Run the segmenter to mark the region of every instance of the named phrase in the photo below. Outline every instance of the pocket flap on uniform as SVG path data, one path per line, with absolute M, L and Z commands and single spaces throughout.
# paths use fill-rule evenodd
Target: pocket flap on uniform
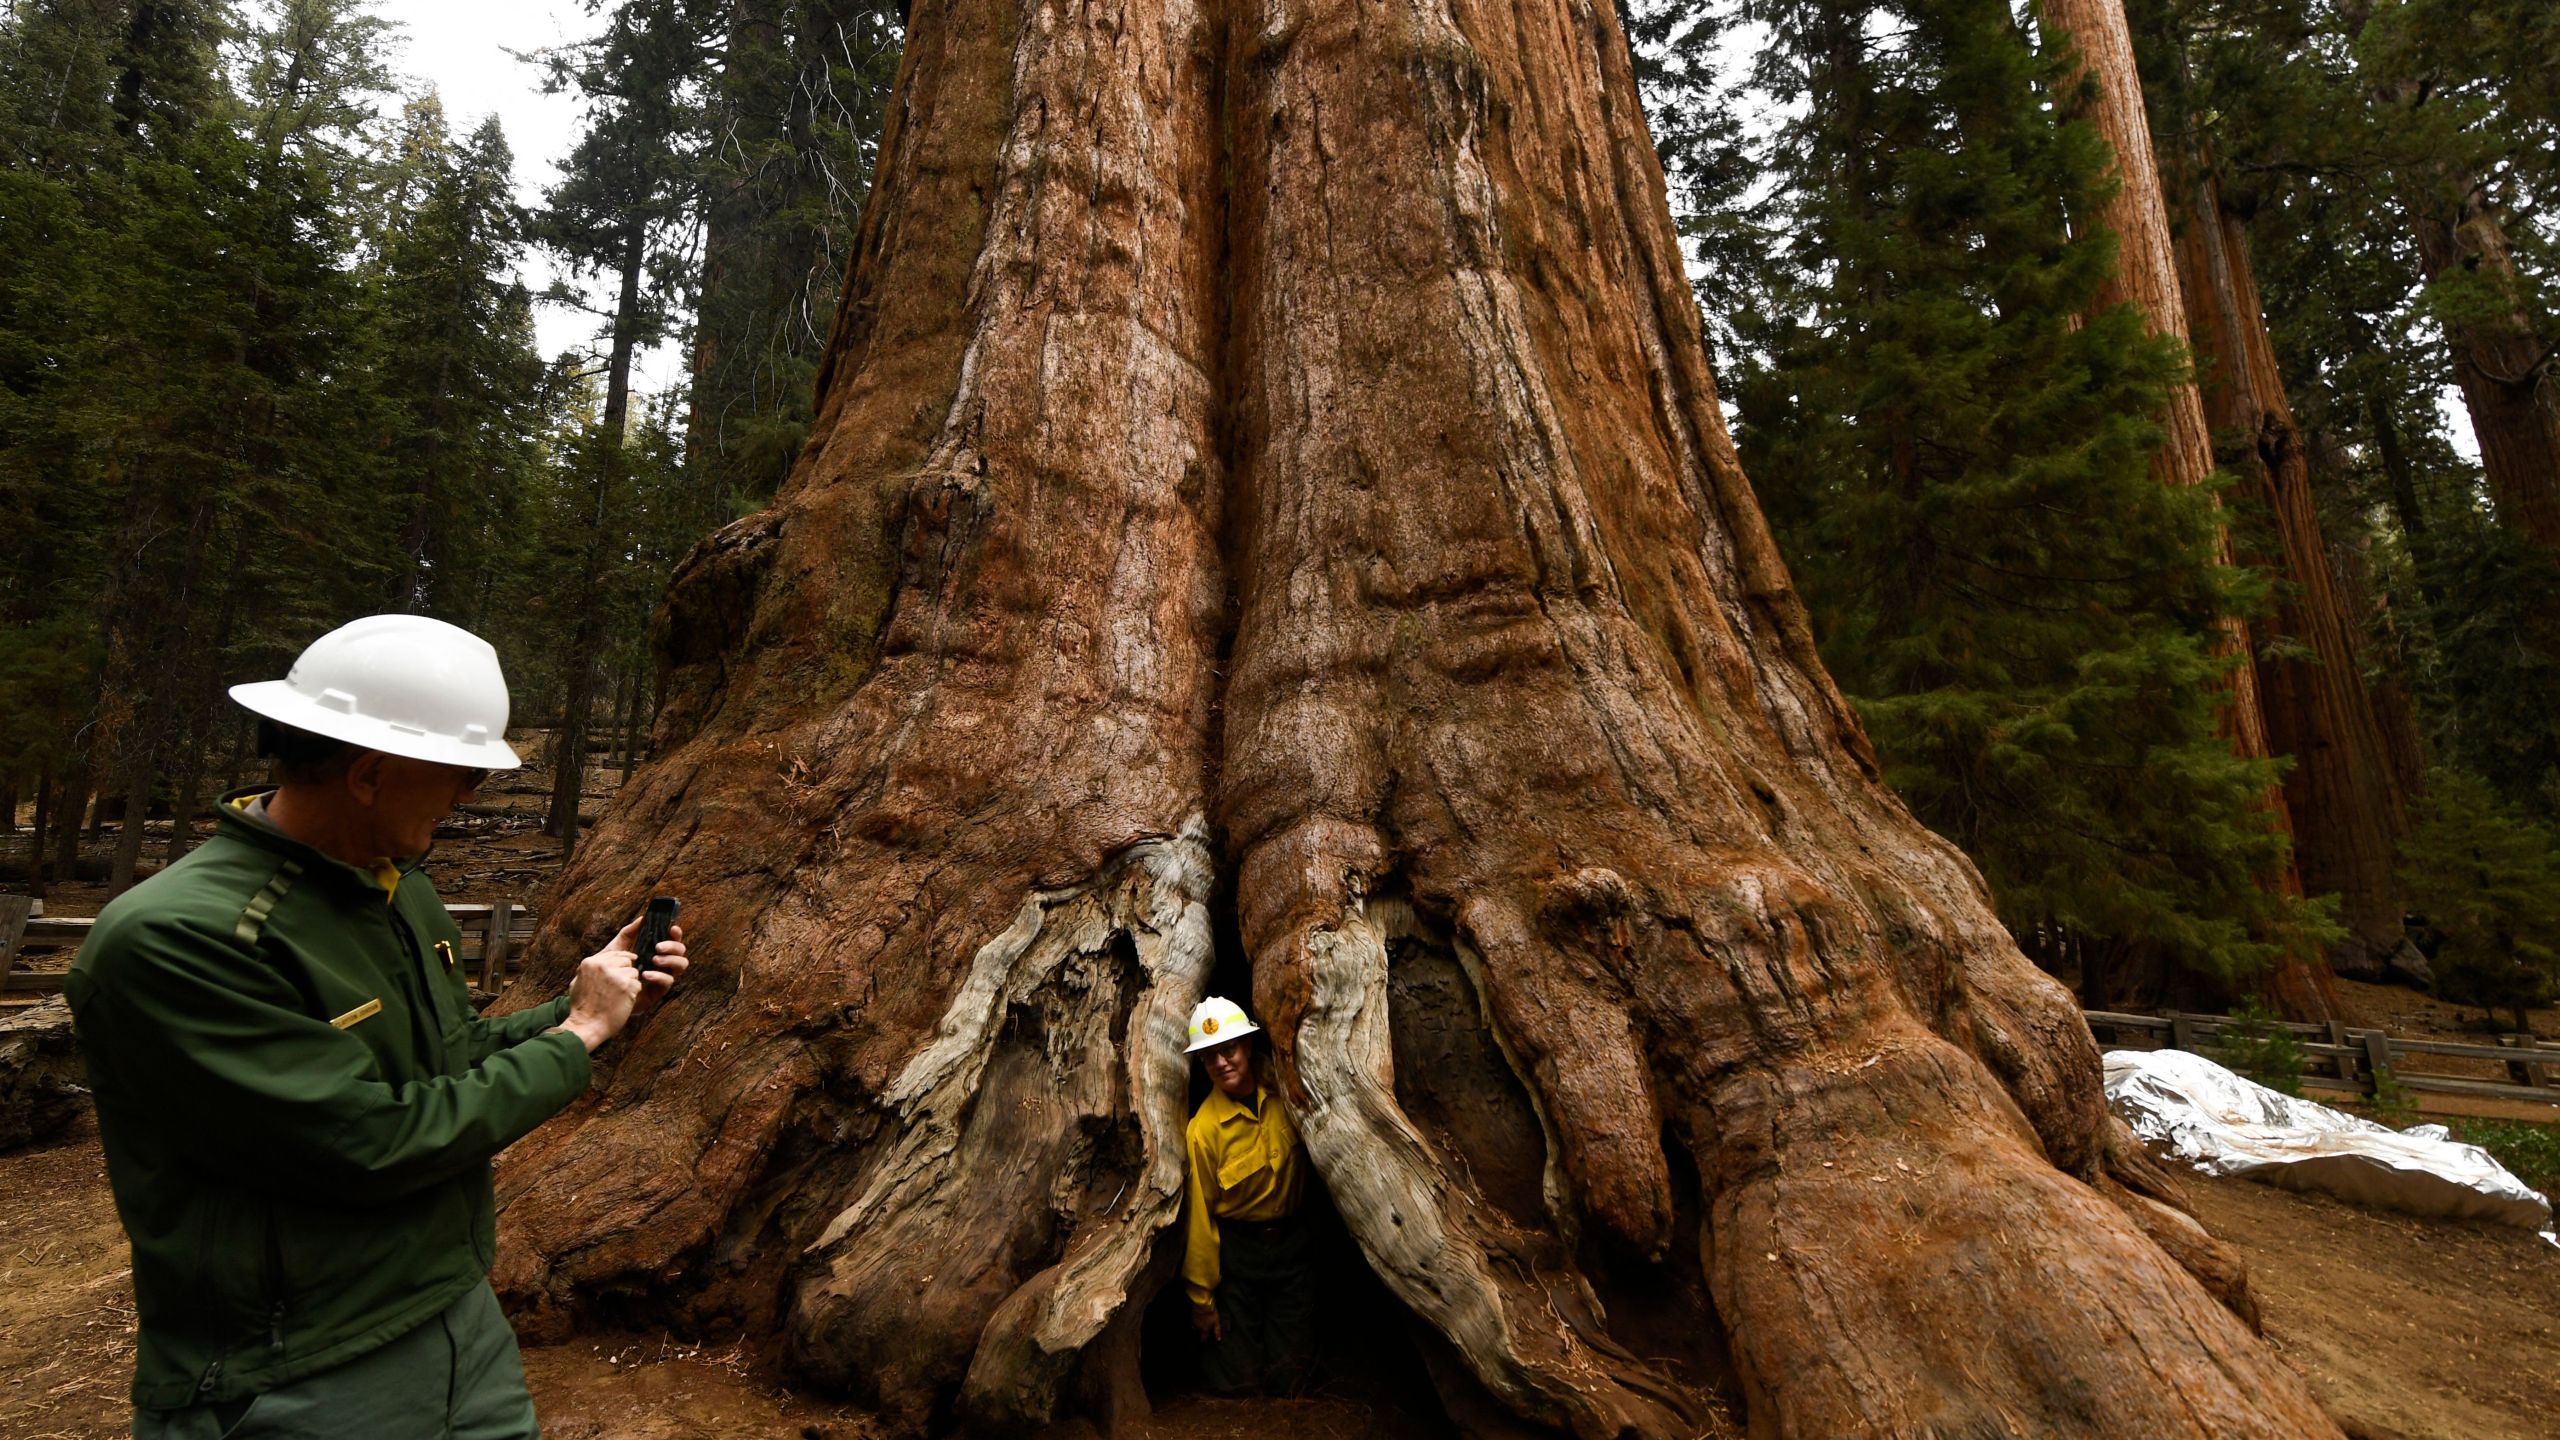
M 1244 1182 L 1268 1167 L 1259 1145 L 1233 1152 L 1222 1164 L 1218 1174 L 1218 1182 L 1222 1190 L 1234 1190 Z
M 332 1019 L 330 1023 L 336 1028 L 343 1030 L 348 1029 L 381 1012 L 383 1002 L 377 997 L 366 1002 Z

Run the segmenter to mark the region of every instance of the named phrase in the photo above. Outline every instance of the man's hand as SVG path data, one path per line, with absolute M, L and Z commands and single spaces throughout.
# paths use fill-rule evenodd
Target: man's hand
M 1195 1304 L 1192 1313 L 1193 1326 L 1202 1339 L 1212 1341 L 1223 1340 L 1222 1331 L 1215 1305 L 1204 1306 Z
M 656 970 L 643 975 L 632 948 L 642 920 L 636 916 L 603 950 L 582 960 L 569 988 L 570 1011 L 562 1027 L 578 1035 L 591 1053 L 624 1028 L 643 994 L 663 995 L 688 964 L 681 926 L 670 926 L 669 938 L 657 945 Z

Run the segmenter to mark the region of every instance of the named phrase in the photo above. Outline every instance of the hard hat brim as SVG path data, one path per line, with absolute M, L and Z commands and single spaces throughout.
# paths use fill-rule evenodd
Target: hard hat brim
M 495 771 L 520 768 L 523 762 L 502 737 L 475 744 L 456 737 L 421 731 L 394 723 L 330 709 L 293 688 L 289 682 L 283 680 L 236 684 L 227 692 L 234 701 L 257 715 L 306 731 L 368 749 L 436 763 Z
M 1186 1055 L 1210 1049 L 1261 1032 L 1261 1027 L 1248 1019 L 1232 1023 L 1217 1035 L 1194 1038 L 1184 1051 Z

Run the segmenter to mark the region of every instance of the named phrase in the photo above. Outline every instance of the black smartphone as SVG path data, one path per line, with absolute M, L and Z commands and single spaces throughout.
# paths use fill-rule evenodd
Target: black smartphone
M 635 951 L 640 971 L 645 974 L 657 968 L 655 961 L 657 944 L 669 938 L 669 932 L 681 908 L 680 901 L 674 897 L 660 896 L 651 898 L 646 907 L 635 943 Z

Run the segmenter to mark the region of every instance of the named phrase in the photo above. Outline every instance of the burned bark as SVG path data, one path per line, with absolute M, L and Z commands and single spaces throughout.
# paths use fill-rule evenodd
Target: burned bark
M 537 1329 L 639 1298 L 674 1319 L 779 1331 L 804 1374 L 866 1399 L 894 1429 L 1021 1431 L 1077 1405 L 1122 1407 L 1181 1182 L 1182 1016 L 1206 983 L 1226 895 L 1308 1152 L 1371 1267 L 1454 1355 L 1452 1371 L 1528 1428 L 1577 1435 L 2321 1435 L 2335 1428 L 2226 1302 L 2246 1300 L 2228 1255 L 2164 1210 L 2099 1095 L 2097 1053 L 2069 995 L 2027 963 L 1994 918 L 1976 873 L 1892 798 L 1812 639 L 1723 427 L 1623 39 L 1608 6 L 1142 2 L 1095 9 L 944 0 L 919 6 L 806 457 L 773 508 L 713 535 L 685 562 L 661 629 L 667 688 L 650 759 L 565 875 L 519 996 L 541 996 L 650 889 L 684 895 L 697 968 L 567 1116 L 508 1155 L 498 1282 Z

